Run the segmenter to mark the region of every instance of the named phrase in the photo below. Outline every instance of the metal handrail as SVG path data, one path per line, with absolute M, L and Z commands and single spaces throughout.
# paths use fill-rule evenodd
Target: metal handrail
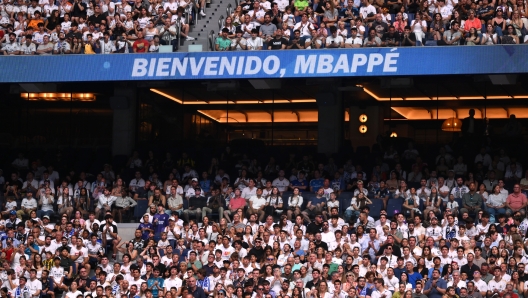
M 210 50 L 212 51 L 216 51 L 215 46 L 215 35 L 214 30 L 211 30 L 209 34 L 209 42 Z
M 176 40 L 178 44 L 178 48 L 179 50 L 181 39 L 181 24 L 177 24 L 176 27 Z
M 227 8 L 226 9 L 226 14 L 227 16 L 231 16 L 233 12 L 233 9 L 231 4 L 228 4 Z
M 190 18 L 192 11 L 192 9 L 191 9 L 186 13 L 185 18 L 185 22 L 186 24 L 190 24 Z
M 223 15 L 221 15 L 218 21 L 218 31 L 221 32 L 222 28 L 223 28 L 225 23 L 225 19 Z

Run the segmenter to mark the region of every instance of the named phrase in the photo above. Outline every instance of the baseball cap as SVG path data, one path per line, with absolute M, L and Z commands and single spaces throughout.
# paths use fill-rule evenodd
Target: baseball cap
M 10 215 L 16 215 L 17 214 L 16 211 L 12 210 L 10 213 Z
M 51 218 L 47 215 L 45 215 L 44 217 L 43 215 L 43 220 L 45 218 L 49 219 Z
M 192 180 L 190 181 L 198 182 L 198 179 L 196 178 L 192 178 Z

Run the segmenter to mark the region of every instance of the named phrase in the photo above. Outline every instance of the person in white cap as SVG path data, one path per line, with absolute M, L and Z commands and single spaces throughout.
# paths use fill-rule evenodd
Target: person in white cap
M 201 188 L 198 182 L 198 179 L 196 178 L 192 178 L 191 181 L 190 185 L 187 186 L 185 192 L 185 197 L 188 198 L 195 196 L 195 190 L 196 188 L 200 188 L 201 192 L 200 192 L 203 197 L 204 192 Z

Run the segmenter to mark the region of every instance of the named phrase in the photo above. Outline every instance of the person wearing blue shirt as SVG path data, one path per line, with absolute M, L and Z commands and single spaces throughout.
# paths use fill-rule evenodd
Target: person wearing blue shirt
M 428 278 L 431 279 L 433 275 L 433 271 L 436 269 L 439 270 L 440 274 L 442 273 L 443 269 L 443 267 L 441 265 L 441 259 L 438 257 L 434 257 L 433 260 L 433 268 L 431 268 L 429 269 Z
M 301 190 L 306 190 L 308 186 L 308 182 L 305 178 L 305 174 L 303 171 L 299 171 L 298 174 L 297 179 L 292 181 L 290 185 L 291 190 L 292 189 L 296 187 L 300 189 Z
M 208 178 L 208 174 L 207 171 L 204 171 L 202 174 L 202 178 L 199 183 L 200 187 L 206 192 L 208 193 L 210 190 L 212 185 L 212 181 Z
M 142 230 L 142 238 L 143 240 L 147 240 L 149 237 L 150 232 L 154 230 L 154 226 L 149 222 L 149 216 L 150 215 L 146 214 L 143 216 L 144 222 L 139 224 L 138 229 L 141 230 Z
M 408 280 L 411 285 L 412 285 L 413 289 L 416 287 L 416 282 L 421 280 L 422 279 L 422 275 L 420 273 L 416 272 L 414 272 L 414 267 L 412 262 L 408 261 L 406 264 L 406 271 L 408 276 Z
M 423 293 L 430 298 L 442 298 L 442 295 L 446 293 L 447 285 L 446 281 L 440 278 L 440 272 L 438 269 L 434 269 L 432 275 L 432 279 L 428 280 L 425 285 L 424 291 Z
M 163 205 L 159 204 L 158 207 L 158 213 L 156 213 L 153 217 L 153 221 L 155 236 L 155 241 L 157 242 L 160 238 L 161 233 L 163 232 L 166 226 L 168 226 L 169 215 L 165 213 Z
M 154 298 L 158 298 L 159 292 L 161 289 L 163 292 L 164 284 L 164 280 L 160 275 L 160 269 L 156 266 L 153 270 L 153 274 L 147 281 L 147 285 L 148 287 L 152 292 Z
M 324 179 L 320 177 L 320 172 L 317 170 L 315 170 L 314 173 L 314 179 L 311 180 L 309 186 L 310 184 L 310 192 L 317 193 L 318 190 L 322 187 L 323 187 Z

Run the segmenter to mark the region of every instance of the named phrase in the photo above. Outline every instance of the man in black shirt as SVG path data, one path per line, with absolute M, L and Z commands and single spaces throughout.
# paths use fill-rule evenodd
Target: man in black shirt
M 262 258 L 264 254 L 264 250 L 262 247 L 262 239 L 260 238 L 256 238 L 255 241 L 255 246 L 248 252 L 248 256 L 255 255 L 257 259 L 258 260 L 262 259 Z
M 395 30 L 395 28 L 392 24 L 389 28 L 387 33 L 383 34 L 382 41 L 382 46 L 392 47 L 395 46 L 399 46 L 401 41 L 401 37 L 399 32 Z
M 294 37 L 290 42 L 287 48 L 290 49 L 304 49 L 305 46 L 301 42 L 300 30 L 295 30 L 294 33 Z
M 279 29 L 282 22 L 283 13 L 278 9 L 278 5 L 276 2 L 272 2 L 274 3 L 271 3 L 271 9 L 265 13 L 271 17 L 271 23 L 277 26 Z
M 283 38 L 282 35 L 282 29 L 278 28 L 275 32 L 274 38 L 269 41 L 268 44 L 268 50 L 284 50 L 288 44 L 288 43 L 287 39 Z
M 189 222 L 189 214 L 193 214 L 196 215 L 197 221 L 200 222 L 202 218 L 202 208 L 206 207 L 207 205 L 207 198 L 201 194 L 201 190 L 198 186 L 196 189 L 195 187 L 195 196 L 189 198 L 188 209 L 184 210 L 183 214 L 187 222 Z
M 415 46 L 416 44 L 416 37 L 414 32 L 411 32 L 411 27 L 409 26 L 405 26 L 401 44 L 403 46 Z
M 306 284 L 306 288 L 311 289 L 315 287 L 317 288 L 322 280 L 320 274 L 321 276 L 320 270 L 316 268 L 315 267 L 312 271 L 312 277 L 313 279 Z
M 99 5 L 95 5 L 94 9 L 94 13 L 92 16 L 88 17 L 88 23 L 92 23 L 97 27 L 104 21 L 106 21 L 104 16 L 102 13 L 101 7 Z
M 310 233 L 314 235 L 323 231 L 322 229 L 323 225 L 323 218 L 321 213 L 316 213 L 315 218 L 315 220 L 308 225 L 306 231 L 306 233 Z

